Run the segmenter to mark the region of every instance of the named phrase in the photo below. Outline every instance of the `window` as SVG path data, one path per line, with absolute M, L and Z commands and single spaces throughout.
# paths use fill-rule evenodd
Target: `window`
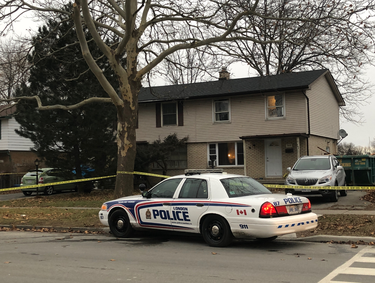
M 183 115 L 183 101 L 177 101 L 179 102 L 157 103 L 155 104 L 156 108 L 155 110 L 156 116 L 156 126 L 157 128 L 162 126 L 172 126 L 174 125 L 183 126 L 184 122 Z
M 214 120 L 215 122 L 230 121 L 230 114 L 229 107 L 230 109 L 229 100 L 227 99 L 225 100 L 220 100 L 214 101 Z
M 227 166 L 244 165 L 244 161 L 243 142 L 232 142 L 230 143 L 215 143 L 209 144 L 208 150 L 209 152 L 208 157 L 210 162 L 216 160 L 217 166 Z
M 284 97 L 281 93 L 280 95 L 277 95 L 267 96 L 267 114 L 266 112 L 267 118 L 271 119 L 276 118 L 280 118 L 284 117 Z
M 208 197 L 207 181 L 202 179 L 186 179 L 185 183 L 181 189 L 179 196 L 179 198 L 202 198 L 207 199 Z
M 168 125 L 177 125 L 177 110 L 176 103 L 172 102 L 174 103 L 166 103 L 162 104 L 162 116 L 163 126 Z
M 154 187 L 148 194 L 148 197 L 153 198 L 173 198 L 174 193 L 176 190 L 182 179 L 183 178 L 177 178 L 175 179 L 168 179 Z
M 271 194 L 271 192 L 265 187 L 261 184 L 251 178 L 247 177 L 235 177 L 237 178 L 232 178 L 222 179 L 220 180 L 225 189 L 227 193 L 229 198 L 235 197 L 239 197 L 251 195 L 264 194 Z

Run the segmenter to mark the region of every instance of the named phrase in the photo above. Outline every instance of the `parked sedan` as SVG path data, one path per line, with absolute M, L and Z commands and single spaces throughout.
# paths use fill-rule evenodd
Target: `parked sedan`
M 339 165 L 339 163 L 335 156 L 331 155 L 319 155 L 317 156 L 305 156 L 298 159 L 292 168 L 288 168 L 289 173 L 284 184 L 292 186 L 296 186 L 296 188 L 284 190 L 286 193 L 290 193 L 298 195 L 306 195 L 319 194 L 333 202 L 338 202 L 338 192 L 342 196 L 346 196 L 346 190 L 328 190 L 323 188 L 327 186 L 345 186 L 345 171 L 343 167 Z M 321 187 L 316 189 L 312 188 L 298 188 L 298 186 L 310 186 Z
M 31 171 L 27 173 L 22 177 L 20 186 L 26 186 L 35 185 L 37 176 L 38 174 L 38 184 L 46 184 L 50 183 L 61 182 L 74 179 L 72 173 L 66 170 L 51 168 L 42 168 L 40 169 Z M 77 191 L 77 183 L 66 183 L 64 184 L 46 186 L 38 188 L 38 193 L 43 193 L 47 195 L 51 195 L 55 192 L 69 190 Z M 33 192 L 37 192 L 37 188 L 28 188 L 24 189 L 20 188 L 25 196 L 30 196 Z
M 169 178 L 159 183 L 148 191 L 144 191 L 141 195 L 125 197 L 109 201 L 103 204 L 99 214 L 99 218 L 102 224 L 108 226 L 115 237 L 130 237 L 135 229 L 153 229 L 201 234 L 208 245 L 213 246 L 224 246 L 229 245 L 233 237 L 240 238 L 256 238 L 264 240 L 272 240 L 281 235 L 313 229 L 317 226 L 318 219 L 316 214 L 311 211 L 310 201 L 304 197 L 294 197 L 290 195 L 272 194 L 266 187 L 249 177 L 222 173 L 206 173 L 199 171 L 189 171 L 184 175 L 180 175 Z

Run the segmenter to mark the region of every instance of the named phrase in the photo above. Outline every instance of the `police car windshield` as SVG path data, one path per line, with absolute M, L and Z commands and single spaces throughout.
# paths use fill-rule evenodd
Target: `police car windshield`
M 222 179 L 220 180 L 224 187 L 227 193 L 230 198 L 236 197 L 240 197 L 244 196 L 262 194 L 271 194 L 271 192 L 265 187 L 256 181 L 251 178 L 247 177 L 234 177 L 236 178 L 232 178 Z
M 293 170 L 329 170 L 331 166 L 330 167 L 330 162 L 329 158 L 309 158 L 307 159 L 300 159 L 294 167 Z

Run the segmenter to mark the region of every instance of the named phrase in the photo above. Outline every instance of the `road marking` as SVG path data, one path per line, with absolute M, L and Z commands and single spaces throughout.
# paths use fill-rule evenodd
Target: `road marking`
M 369 257 L 363 256 L 367 253 L 375 254 L 375 248 L 372 246 L 367 246 L 359 252 L 349 260 L 334 270 L 324 278 L 317 283 L 330 283 L 328 282 L 337 283 L 349 283 L 354 281 L 347 282 L 349 281 L 332 281 L 335 277 L 341 274 L 347 275 L 351 275 L 356 276 L 356 275 L 367 276 L 374 276 L 373 282 L 375 282 L 375 264 L 373 268 L 365 268 L 351 267 L 352 264 L 356 262 L 365 263 L 375 263 L 375 257 Z

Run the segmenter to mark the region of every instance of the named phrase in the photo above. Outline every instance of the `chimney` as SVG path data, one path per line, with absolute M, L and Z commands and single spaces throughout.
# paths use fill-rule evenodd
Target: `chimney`
M 219 73 L 219 80 L 228 80 L 230 79 L 230 75 L 228 71 L 227 72 L 227 68 L 223 67 L 221 71 Z

